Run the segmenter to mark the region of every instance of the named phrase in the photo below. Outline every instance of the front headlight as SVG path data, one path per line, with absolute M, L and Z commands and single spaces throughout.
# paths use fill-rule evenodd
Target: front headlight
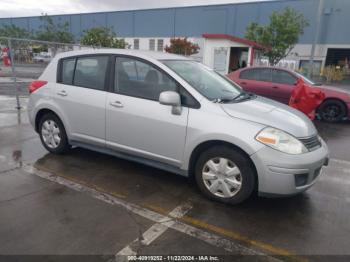
M 258 141 L 272 148 L 288 154 L 300 154 L 308 152 L 307 148 L 305 147 L 303 143 L 291 135 L 281 130 L 275 128 L 269 127 L 267 127 L 260 131 L 255 138 Z

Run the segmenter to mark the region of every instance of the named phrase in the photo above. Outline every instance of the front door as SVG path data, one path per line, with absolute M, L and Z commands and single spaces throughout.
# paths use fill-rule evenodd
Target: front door
M 116 57 L 114 89 L 114 93 L 109 93 L 107 98 L 106 107 L 106 134 L 107 146 L 112 149 L 162 162 L 176 166 L 180 166 L 185 143 L 188 113 L 188 108 L 183 106 L 181 115 L 176 115 L 172 114 L 170 106 L 162 105 L 158 102 L 159 94 L 163 91 L 176 91 L 178 88 L 177 84 L 166 74 L 158 69 L 150 63 L 130 57 Z

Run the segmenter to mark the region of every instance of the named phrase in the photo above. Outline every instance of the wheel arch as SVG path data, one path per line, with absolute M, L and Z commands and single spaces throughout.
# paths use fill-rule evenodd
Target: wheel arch
M 240 147 L 232 143 L 226 141 L 220 140 L 209 140 L 201 143 L 196 146 L 193 150 L 190 157 L 188 169 L 188 174 L 191 179 L 194 177 L 194 172 L 196 163 L 201 153 L 210 148 L 216 146 L 225 146 L 230 147 L 237 151 L 241 153 L 247 158 L 254 170 L 255 182 L 255 186 L 254 190 L 257 190 L 258 188 L 259 183 L 257 171 L 256 167 L 253 161 L 249 155 Z
M 36 113 L 35 118 L 35 131 L 38 132 L 39 132 L 39 127 L 40 119 L 46 114 L 51 113 L 53 114 L 60 119 L 64 127 L 65 127 L 65 126 L 61 118 L 57 113 L 52 110 L 48 108 L 43 108 L 41 109 Z

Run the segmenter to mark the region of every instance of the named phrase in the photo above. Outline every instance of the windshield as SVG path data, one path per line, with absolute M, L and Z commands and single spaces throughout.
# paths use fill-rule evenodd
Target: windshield
M 304 81 L 305 82 L 311 85 L 315 85 L 317 84 L 305 76 L 297 72 L 295 72 L 297 76 L 301 77 Z
M 180 76 L 188 83 L 200 93 L 207 98 L 212 101 L 217 100 L 232 100 L 243 92 L 238 86 L 218 73 L 199 63 L 194 61 L 174 60 L 164 60 L 163 63 Z

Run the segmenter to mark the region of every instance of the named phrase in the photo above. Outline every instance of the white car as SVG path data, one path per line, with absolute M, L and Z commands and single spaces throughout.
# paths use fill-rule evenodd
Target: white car
M 52 153 L 61 153 L 66 151 L 72 146 L 78 146 L 136 161 L 182 175 L 195 177 L 198 185 L 204 194 L 219 201 L 235 204 L 244 201 L 255 191 L 262 195 L 291 195 L 305 191 L 314 184 L 321 172 L 322 167 L 328 163 L 328 150 L 326 144 L 318 135 L 313 123 L 302 113 L 282 104 L 245 92 L 231 81 L 203 65 L 184 57 L 165 53 L 110 49 L 74 51 L 60 54 L 55 57 L 37 81 L 31 83 L 28 110 L 30 122 L 38 133 L 45 148 Z
M 52 59 L 52 57 L 50 55 L 46 54 L 39 54 L 35 56 L 34 55 L 33 60 L 34 62 L 49 63 Z

